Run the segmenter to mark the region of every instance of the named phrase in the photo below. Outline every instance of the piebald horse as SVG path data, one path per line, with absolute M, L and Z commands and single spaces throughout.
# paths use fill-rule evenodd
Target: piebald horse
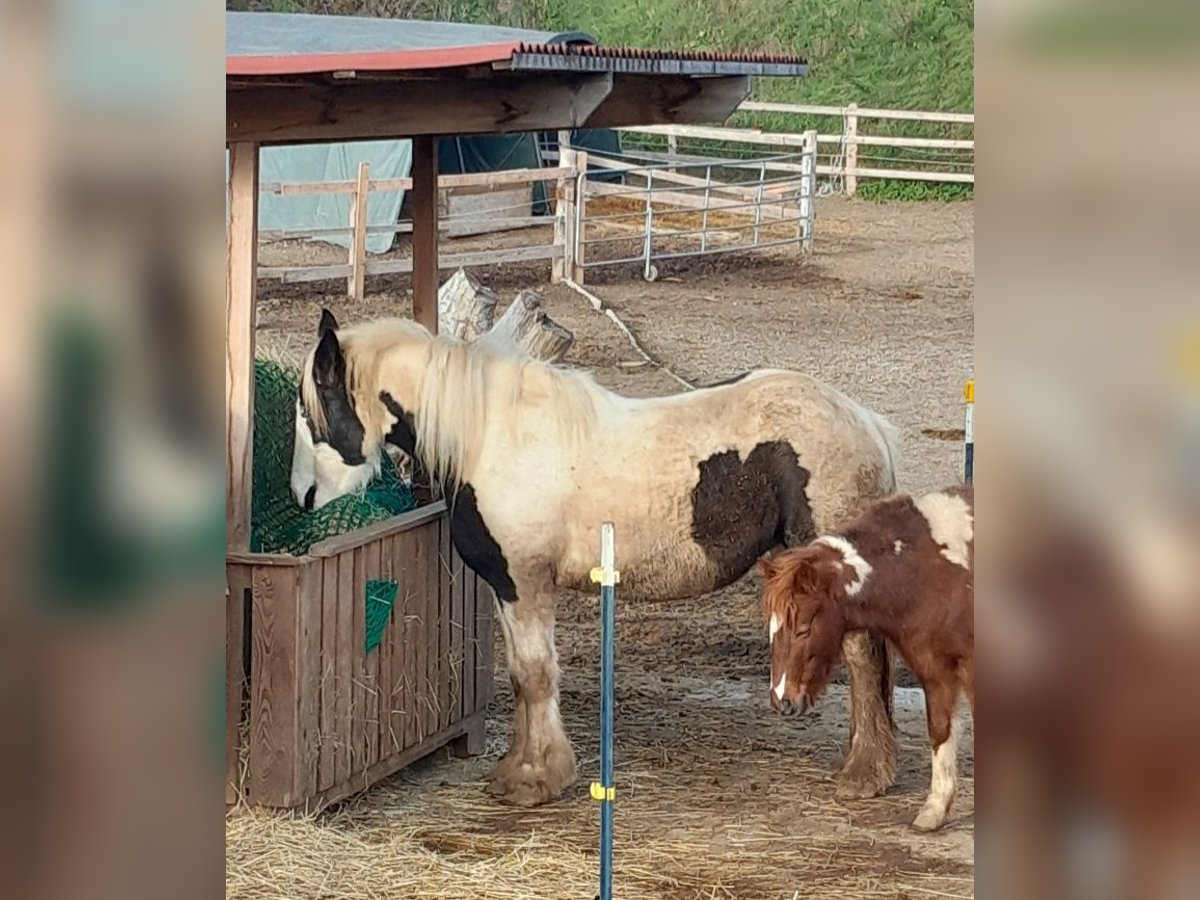
M 758 370 L 721 385 L 673 396 L 633 400 L 608 391 L 583 372 L 540 363 L 509 342 L 486 337 L 470 344 L 432 334 L 411 320 L 383 319 L 341 328 L 326 309 L 318 327 L 318 341 L 302 367 L 292 479 L 296 500 L 310 508 L 365 486 L 378 466 L 385 441 L 410 455 L 448 499 L 452 540 L 462 559 L 493 588 L 515 696 L 512 744 L 490 775 L 489 790 L 504 801 L 529 807 L 557 798 L 576 778 L 575 756 L 560 719 L 554 624 L 556 597 L 566 589 L 588 589 L 588 574 L 597 561 L 601 523 L 612 520 L 616 528 L 622 599 L 677 599 L 703 594 L 737 580 L 771 547 L 801 545 L 895 490 L 894 431 L 882 418 L 806 375 L 780 370 Z M 875 633 L 849 634 L 843 648 L 851 673 L 852 717 L 850 748 L 838 778 L 841 797 L 874 796 L 889 787 L 895 772 L 890 651 Z

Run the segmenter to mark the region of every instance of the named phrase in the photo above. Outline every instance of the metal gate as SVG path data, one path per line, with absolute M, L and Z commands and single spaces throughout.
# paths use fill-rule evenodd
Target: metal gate
M 588 153 L 586 170 L 577 175 L 574 238 L 574 261 L 584 268 L 639 264 L 645 279 L 652 282 L 658 276 L 658 261 L 751 251 L 796 244 L 806 253 L 811 251 L 814 233 L 814 200 L 816 193 L 816 132 L 806 132 L 799 152 L 751 159 L 670 155 L 647 152 L 624 152 L 620 158 Z

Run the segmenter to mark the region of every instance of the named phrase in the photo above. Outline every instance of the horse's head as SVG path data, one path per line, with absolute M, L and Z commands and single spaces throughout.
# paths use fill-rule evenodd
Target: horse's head
M 803 712 L 812 706 L 828 684 L 838 659 L 846 623 L 839 601 L 842 573 L 839 552 L 818 543 L 804 548 L 786 551 L 774 558 L 760 560 L 760 568 L 766 577 L 763 598 L 763 614 L 768 621 L 771 647 L 771 682 L 770 701 L 773 708 L 784 714 Z
M 295 438 L 291 477 L 291 487 L 297 502 L 309 510 L 321 507 L 337 497 L 363 489 L 380 468 L 381 441 L 370 436 L 355 403 L 347 378 L 347 361 L 338 337 L 336 320 L 328 310 L 323 310 L 318 328 L 318 344 L 307 359 L 301 372 L 301 387 L 296 409 Z

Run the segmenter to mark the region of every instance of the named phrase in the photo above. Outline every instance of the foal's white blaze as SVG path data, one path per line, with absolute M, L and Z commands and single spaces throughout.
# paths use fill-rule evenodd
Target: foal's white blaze
M 841 552 L 844 562 L 854 570 L 856 578 L 845 587 L 847 595 L 852 597 L 857 595 L 863 588 L 869 575 L 872 571 L 872 567 L 849 541 L 839 536 L 831 535 L 819 538 L 817 542 L 828 546 Z
M 933 540 L 941 546 L 941 555 L 952 563 L 966 569 L 970 567 L 969 544 L 973 538 L 973 515 L 967 503 L 962 497 L 941 493 L 930 493 L 915 500 L 916 507 L 927 520 Z
M 962 729 L 962 719 L 957 714 L 952 720 L 949 738 L 931 752 L 932 769 L 931 776 L 931 789 L 926 801 L 914 822 L 916 828 L 929 830 L 939 828 L 945 821 L 956 792 L 957 770 L 957 749 Z
M 775 637 L 781 626 L 781 622 L 777 613 L 772 613 L 769 624 L 769 637 L 771 642 L 773 643 Z
M 781 676 L 778 682 L 774 687 L 774 692 L 776 697 L 779 701 L 783 701 L 786 688 L 786 683 L 787 677 L 785 671 Z
M 904 546 L 903 541 L 899 540 L 895 540 L 893 549 L 894 555 L 898 556 L 902 551 Z

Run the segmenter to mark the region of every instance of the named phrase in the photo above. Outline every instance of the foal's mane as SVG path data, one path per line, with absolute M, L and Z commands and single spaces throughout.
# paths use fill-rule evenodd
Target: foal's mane
M 772 557 L 763 564 L 767 570 L 762 597 L 762 616 L 767 620 L 776 615 L 785 627 L 792 628 L 799 607 L 794 586 L 798 571 L 826 552 L 820 545 L 809 545 L 786 550 Z
M 445 335 L 432 336 L 422 326 L 404 319 L 380 319 L 344 328 L 337 333 L 347 366 L 347 384 L 354 408 L 364 424 L 369 442 L 378 442 L 386 429 L 388 412 L 378 398 L 381 390 L 413 396 L 417 454 L 431 477 L 443 484 L 459 484 L 470 477 L 498 416 L 503 434 L 514 438 L 529 422 L 548 423 L 562 444 L 585 440 L 600 402 L 610 395 L 585 372 L 551 364 L 530 356 L 511 340 L 486 336 L 470 344 Z M 302 381 L 306 409 L 320 409 L 311 375 L 311 354 Z M 492 446 L 488 451 L 503 453 L 507 448 Z M 374 451 L 378 444 L 363 449 Z

